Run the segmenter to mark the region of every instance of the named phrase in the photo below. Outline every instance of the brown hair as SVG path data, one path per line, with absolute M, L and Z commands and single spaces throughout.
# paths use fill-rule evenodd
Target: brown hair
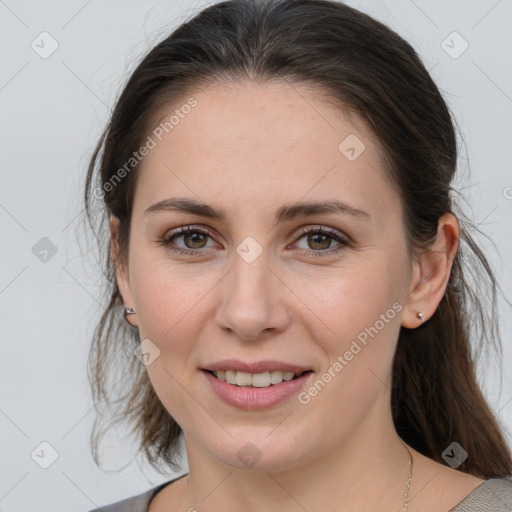
M 318 86 L 341 109 L 354 111 L 364 119 L 378 139 L 384 151 L 390 182 L 398 189 L 403 204 L 405 230 L 411 255 L 428 249 L 437 234 L 439 216 L 454 211 L 452 181 L 457 165 L 456 135 L 448 107 L 413 47 L 393 31 L 371 17 L 341 3 L 325 0 L 233 0 L 214 4 L 195 15 L 152 49 L 133 72 L 119 98 L 109 122 L 91 158 L 85 185 L 85 205 L 88 219 L 101 247 L 107 285 L 105 301 L 106 307 L 95 331 L 89 359 L 89 377 L 98 413 L 105 406 L 109 415 L 106 428 L 100 431 L 101 414 L 97 414 L 91 437 L 94 460 L 99 464 L 98 443 L 109 426 L 128 422 L 139 441 L 139 449 L 155 469 L 178 468 L 178 438 L 182 430 L 155 395 L 144 366 L 132 355 L 138 335 L 122 318 L 122 303 L 109 250 L 108 218 L 111 214 L 119 219 L 120 262 L 126 265 L 133 198 L 139 165 L 135 165 L 114 187 L 105 186 L 148 136 L 151 123 L 164 106 L 177 105 L 190 93 L 211 82 L 284 80 Z M 505 477 L 512 472 L 511 456 L 500 427 L 478 386 L 475 367 L 478 346 L 500 348 L 496 304 L 497 284 L 486 257 L 469 233 L 470 223 L 459 214 L 462 223 L 460 248 L 454 262 L 446 292 L 433 317 L 418 328 L 400 330 L 393 369 L 392 412 L 397 431 L 404 441 L 423 454 L 442 463 L 441 453 L 455 440 L 470 454 L 459 469 L 484 478 Z M 93 199 L 98 199 L 97 191 L 101 191 L 101 207 L 94 213 Z M 487 298 L 483 293 L 485 283 L 489 292 Z

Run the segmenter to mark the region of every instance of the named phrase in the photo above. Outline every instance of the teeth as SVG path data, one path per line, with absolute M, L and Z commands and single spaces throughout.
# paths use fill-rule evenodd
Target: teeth
M 246 372 L 240 372 L 229 370 L 219 370 L 214 372 L 213 372 L 216 377 L 230 384 L 241 386 L 266 387 L 286 381 L 292 380 L 296 376 L 300 375 L 303 373 L 296 374 L 293 372 L 289 372 L 275 371 L 253 374 Z

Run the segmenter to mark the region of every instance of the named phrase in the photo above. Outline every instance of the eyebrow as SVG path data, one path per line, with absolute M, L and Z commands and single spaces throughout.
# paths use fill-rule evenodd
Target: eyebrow
M 365 211 L 338 200 L 321 201 L 305 202 L 282 206 L 277 211 L 275 215 L 275 222 L 278 223 L 292 220 L 296 218 L 314 215 L 336 213 L 346 214 L 355 217 L 370 219 L 370 215 Z M 177 197 L 163 200 L 154 204 L 145 210 L 144 215 L 161 211 L 170 211 L 186 213 L 218 220 L 225 223 L 227 216 L 224 210 L 215 208 L 202 202 L 197 201 L 193 199 Z

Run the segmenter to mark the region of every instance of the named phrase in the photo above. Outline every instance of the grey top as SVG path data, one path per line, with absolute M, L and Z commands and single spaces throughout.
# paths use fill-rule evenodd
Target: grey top
M 512 512 L 512 481 L 497 479 L 489 479 L 484 482 L 452 509 L 448 512 Z M 140 494 L 112 504 L 108 505 L 89 511 L 90 512 L 147 512 L 149 507 L 149 503 L 156 494 L 166 486 L 177 480 L 186 476 L 186 474 L 159 485 Z

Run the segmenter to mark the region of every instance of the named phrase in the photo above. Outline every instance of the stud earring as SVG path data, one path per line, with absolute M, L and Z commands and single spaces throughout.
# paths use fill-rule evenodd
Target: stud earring
M 129 307 L 125 307 L 124 310 L 124 315 L 123 315 L 128 324 L 133 327 L 137 327 L 131 323 L 128 319 L 128 315 L 132 315 L 136 314 L 133 308 Z
M 417 318 L 419 318 L 423 323 L 424 319 L 424 316 L 422 312 L 419 312 L 416 314 Z

